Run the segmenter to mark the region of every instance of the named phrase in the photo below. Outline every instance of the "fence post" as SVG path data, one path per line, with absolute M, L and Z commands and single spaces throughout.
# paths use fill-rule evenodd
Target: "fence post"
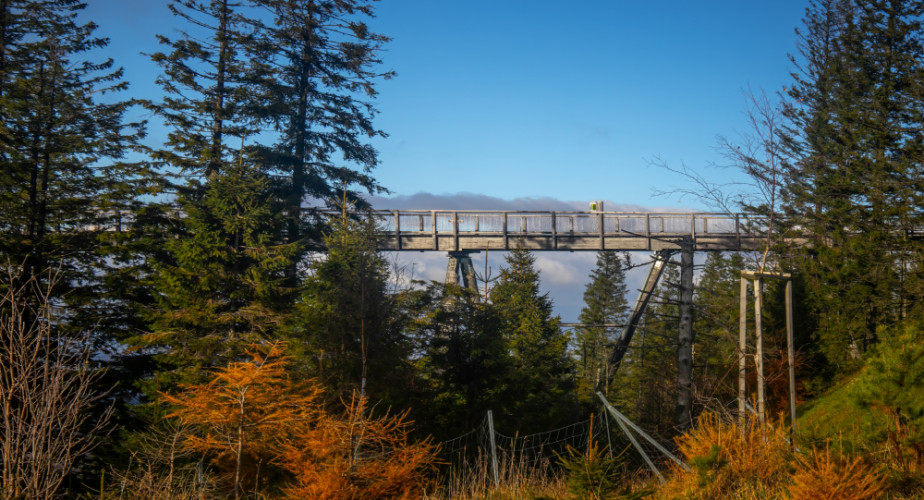
M 492 470 L 495 486 L 499 486 L 499 478 L 497 458 L 496 450 L 495 435 L 493 419 L 493 414 L 491 410 L 488 410 L 487 416 L 490 444 L 491 457 L 492 463 Z

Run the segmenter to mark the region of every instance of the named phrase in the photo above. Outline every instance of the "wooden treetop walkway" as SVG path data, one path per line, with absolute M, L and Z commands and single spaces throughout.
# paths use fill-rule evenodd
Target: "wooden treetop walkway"
M 373 212 L 379 221 L 381 236 L 380 249 L 395 251 L 461 251 L 504 250 L 519 247 L 536 251 L 584 251 L 615 250 L 619 251 L 679 249 L 682 241 L 689 237 L 697 251 L 755 250 L 762 247 L 766 222 L 766 217 L 746 214 L 647 212 L 485 211 L 439 210 L 378 210 Z
M 375 217 L 380 234 L 379 249 L 390 251 L 428 251 L 469 252 L 523 248 L 535 251 L 651 251 L 679 249 L 684 240 L 691 240 L 695 251 L 729 251 L 762 249 L 768 221 L 765 216 L 741 213 L 735 214 L 696 212 L 596 212 L 574 211 L 492 211 L 470 210 L 375 210 L 370 212 Z M 131 227 L 133 217 L 130 212 L 100 212 L 97 223 L 83 226 L 87 230 L 123 231 Z M 341 212 L 322 210 L 305 210 L 305 217 L 321 221 L 341 216 Z

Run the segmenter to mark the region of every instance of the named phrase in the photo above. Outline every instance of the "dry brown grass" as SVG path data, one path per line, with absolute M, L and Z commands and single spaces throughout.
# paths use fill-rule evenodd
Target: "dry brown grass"
M 451 472 L 442 488 L 428 499 L 460 500 L 518 500 L 561 499 L 569 498 L 564 478 L 561 472 L 547 459 L 534 462 L 517 453 L 499 450 L 498 463 L 498 484 L 495 484 L 490 458 L 485 455 L 480 455 L 467 467 Z

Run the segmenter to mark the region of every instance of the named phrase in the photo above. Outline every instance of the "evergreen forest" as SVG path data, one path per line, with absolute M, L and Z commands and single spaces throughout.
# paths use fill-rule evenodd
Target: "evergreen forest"
M 678 412 L 678 337 L 682 278 L 678 257 L 669 262 L 618 370 L 610 357 L 637 295 L 626 274 L 651 263 L 647 254 L 600 251 L 587 282 L 578 326 L 564 326 L 544 285 L 533 252 L 519 248 L 506 252 L 497 278 L 482 277 L 482 289 L 414 279 L 378 249 L 379 227 L 367 198 L 389 190 L 375 178 L 380 156 L 371 142 L 387 134 L 375 125 L 377 85 L 396 76 L 386 59 L 390 34 L 373 32 L 376 0 L 173 0 L 166 3 L 177 27 L 157 37 L 158 95 L 136 96 L 80 0 L 0 0 L 0 498 L 150 499 L 255 498 L 343 499 L 920 498 L 924 495 L 924 0 L 809 0 L 785 88 L 749 96 L 750 141 L 721 143 L 729 161 L 751 181 L 746 197 L 717 193 L 698 173 L 678 172 L 701 184 L 690 192 L 725 213 L 747 212 L 764 218 L 759 252 L 710 252 L 697 259 L 694 298 L 690 413 Z M 657 457 L 650 468 L 602 406 L 598 393 L 679 461 Z M 741 271 L 787 276 L 792 295 L 796 420 L 791 421 L 785 279 L 743 284 Z M 742 320 L 752 332 L 761 323 L 766 400 L 757 408 L 754 337 L 741 353 L 738 335 Z M 461 446 L 490 426 L 491 441 L 506 439 L 500 473 L 485 449 Z M 553 431 L 585 440 L 531 456 L 530 439 Z M 743 356 L 748 367 L 746 414 L 739 413 L 738 369 Z M 763 299 L 759 318 L 751 301 L 740 318 L 741 292 Z M 162 145 L 147 138 L 153 121 L 167 130 Z

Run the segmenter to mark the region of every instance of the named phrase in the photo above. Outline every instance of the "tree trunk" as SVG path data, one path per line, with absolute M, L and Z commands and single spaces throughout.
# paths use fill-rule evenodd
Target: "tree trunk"
M 688 238 L 682 243 L 681 258 L 680 324 L 679 329 L 677 359 L 677 391 L 676 424 L 678 429 L 682 431 L 688 429 L 692 424 L 692 382 L 693 360 L 692 350 L 693 342 L 692 316 L 693 310 L 693 242 Z

